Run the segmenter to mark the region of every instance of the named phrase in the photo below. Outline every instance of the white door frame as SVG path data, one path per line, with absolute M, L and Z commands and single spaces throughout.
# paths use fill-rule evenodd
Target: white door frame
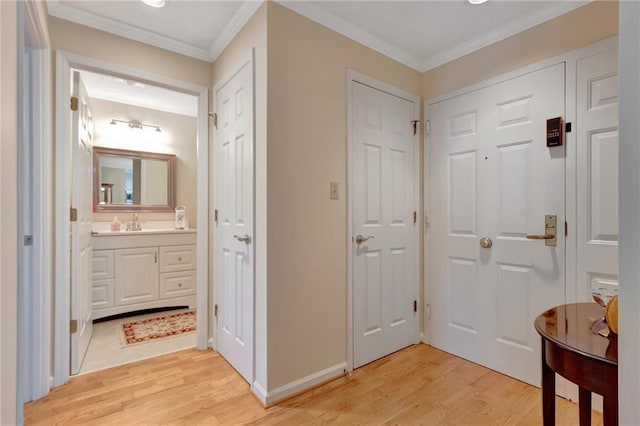
M 85 70 L 139 81 L 198 97 L 197 140 L 198 171 L 197 176 L 197 312 L 197 349 L 206 349 L 208 342 L 208 205 L 208 89 L 205 87 L 110 63 L 58 50 L 56 57 L 56 98 L 55 102 L 56 118 L 55 183 L 56 187 L 55 208 L 55 227 L 56 231 L 55 250 L 55 285 L 53 386 L 58 386 L 68 382 L 70 355 L 69 345 L 70 337 L 69 327 L 70 315 L 70 241 L 67 237 L 70 231 L 69 208 L 71 204 L 71 131 L 69 102 L 71 69 Z
M 24 213 L 19 221 L 19 245 L 22 249 L 19 258 L 19 270 L 23 272 L 19 281 L 18 318 L 18 384 L 17 395 L 19 424 L 22 419 L 22 403 L 46 396 L 50 388 L 51 305 L 50 279 L 52 275 L 52 222 L 50 214 L 39 215 L 35 212 L 52 212 L 52 194 L 53 186 L 51 182 L 52 170 L 51 154 L 52 146 L 51 123 L 51 55 L 45 8 L 41 3 L 29 0 L 18 3 L 18 65 L 19 87 L 18 95 L 21 111 L 18 117 L 18 127 L 21 134 L 19 144 L 20 157 L 19 176 L 29 172 L 25 167 L 24 161 L 30 161 L 33 169 L 30 177 L 32 185 L 23 193 L 19 193 L 17 211 Z M 20 240 L 27 233 L 34 236 L 33 246 L 27 249 Z M 29 198 L 32 202 L 30 212 L 25 212 L 24 203 Z M 26 88 L 30 88 L 30 100 L 23 97 Z
M 256 303 L 255 298 L 256 267 L 255 263 L 256 259 L 256 216 L 255 212 L 256 200 L 256 148 L 255 91 L 255 75 L 254 50 L 252 47 L 245 55 L 241 56 L 235 66 L 224 75 L 214 86 L 212 90 L 212 102 L 213 108 L 215 111 L 216 100 L 215 96 L 220 87 L 224 85 L 248 63 L 251 71 L 253 94 L 252 96 L 253 102 L 251 106 L 252 110 L 252 118 L 253 170 L 253 211 L 252 215 L 253 221 L 252 225 L 253 231 L 251 245 L 251 254 L 253 262 L 253 275 L 252 279 L 253 285 L 252 289 L 253 293 L 252 332 L 252 366 L 249 383 L 254 390 L 255 385 L 256 359 L 258 355 L 256 351 L 256 312 L 255 307 Z M 215 351 L 218 347 L 218 337 L 217 318 L 212 316 L 213 343 L 212 346 Z M 212 278 L 214 291 L 212 297 L 214 307 L 217 303 L 217 296 L 218 282 L 216 282 L 216 274 L 214 273 Z M 216 252 L 215 248 L 219 244 L 216 233 L 216 227 L 212 227 L 213 253 L 214 257 Z M 219 203 L 215 183 L 216 171 L 214 170 L 212 174 L 214 182 L 213 186 L 214 192 L 214 209 Z M 216 152 L 215 147 L 215 137 L 218 133 L 217 128 L 214 128 L 214 147 L 212 153 L 215 159 Z M 212 266 L 216 268 L 215 258 Z
M 420 120 L 420 97 L 350 69 L 347 69 L 347 192 L 347 233 L 346 237 L 347 253 L 348 290 L 347 297 L 347 371 L 353 371 L 354 362 L 353 297 L 354 275 L 353 258 L 353 213 L 354 209 L 353 202 L 354 178 L 353 173 L 354 147 L 353 128 L 352 124 L 353 112 L 352 104 L 353 98 L 352 88 L 354 82 L 360 83 L 375 89 L 406 100 L 414 104 L 414 120 Z M 413 244 L 415 249 L 414 274 L 414 294 L 419 307 L 423 305 L 420 296 L 420 250 L 419 237 L 422 227 L 422 215 L 420 207 L 420 161 L 419 149 L 420 145 L 420 130 L 418 126 L 414 139 L 415 146 L 414 173 L 414 209 L 417 213 L 417 219 L 413 235 L 414 239 Z M 420 342 L 420 309 L 418 309 L 415 322 L 414 343 Z

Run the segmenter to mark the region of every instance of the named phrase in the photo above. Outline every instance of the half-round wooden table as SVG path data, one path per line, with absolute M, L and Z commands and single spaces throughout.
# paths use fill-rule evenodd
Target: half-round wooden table
M 535 321 L 535 328 L 542 338 L 542 378 L 543 424 L 546 426 L 555 425 L 555 372 L 579 385 L 579 399 L 580 425 L 591 425 L 591 393 L 595 392 L 603 396 L 603 420 L 605 426 L 618 425 L 618 374 L 617 337 L 614 333 L 607 338 L 591 332 L 591 324 L 604 316 L 604 309 L 594 303 L 575 303 L 555 307 L 538 316 Z

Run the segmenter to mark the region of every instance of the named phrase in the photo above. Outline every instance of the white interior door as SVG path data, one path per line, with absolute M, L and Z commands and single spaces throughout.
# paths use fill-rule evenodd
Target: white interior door
M 591 290 L 601 288 L 617 288 L 618 282 L 618 58 L 617 49 L 578 60 L 577 65 L 577 206 L 577 296 L 580 301 L 592 301 Z
M 253 86 L 253 69 L 251 61 L 247 61 L 239 68 L 214 91 L 216 112 L 218 120 L 214 143 L 215 205 L 217 212 L 217 221 L 215 231 L 215 290 L 217 310 L 216 333 L 216 349 L 250 384 L 253 376 L 253 340 L 254 254 L 254 206 L 254 153 Z
M 353 156 L 351 162 L 353 180 L 351 189 L 353 202 L 352 220 L 353 228 L 352 248 L 353 252 L 353 364 L 356 368 L 415 343 L 415 282 L 416 254 L 414 213 L 416 209 L 414 198 L 415 181 L 414 166 L 416 152 L 412 121 L 414 117 L 414 103 L 354 81 L 352 85 L 352 142 Z
M 93 160 L 92 156 L 93 148 L 93 119 L 88 96 L 79 72 L 73 71 L 73 96 L 78 99 L 76 111 L 72 111 L 72 207 L 77 213 L 77 220 L 71 222 L 71 318 L 76 324 L 76 331 L 71 333 L 71 374 L 78 374 L 92 334 L 91 299 L 92 267 L 92 239 L 91 234 L 92 226 L 93 174 Z
M 559 64 L 440 102 L 430 106 L 431 132 L 429 139 L 430 210 L 429 247 L 431 258 L 429 271 L 431 312 L 430 331 L 431 345 L 535 385 L 540 383 L 540 340 L 533 327 L 534 318 L 544 310 L 565 302 L 565 243 L 564 230 L 565 147 L 546 147 L 546 119 L 565 115 L 564 64 Z M 555 215 L 557 219 L 557 246 L 547 247 L 544 240 L 526 239 L 529 234 L 545 234 L 545 215 Z M 482 248 L 479 241 L 486 236 L 493 242 L 490 248 Z

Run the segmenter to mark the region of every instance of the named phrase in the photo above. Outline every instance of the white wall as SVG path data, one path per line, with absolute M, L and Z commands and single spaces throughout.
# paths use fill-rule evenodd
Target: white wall
M 17 111 L 17 15 L 16 2 L 2 1 L 0 5 L 0 158 L 0 240 L 0 411 L 0 425 L 11 425 L 16 423 L 17 385 L 17 281 Z
M 95 134 L 94 141 L 95 146 L 170 154 L 176 154 L 176 205 L 187 206 L 187 218 L 192 229 L 197 227 L 197 127 L 197 119 L 193 117 L 108 101 L 95 98 L 91 100 L 94 117 Z M 124 125 L 113 126 L 109 124 L 112 119 L 132 121 L 161 126 L 162 133 L 151 129 L 131 129 Z M 141 221 L 158 220 L 174 220 L 175 213 L 139 213 Z M 111 221 L 115 213 L 94 213 L 94 221 Z M 118 214 L 121 221 L 129 220 L 130 214 Z M 197 102 L 195 96 L 193 101 Z
M 620 4 L 620 33 L 619 37 L 620 65 L 620 106 L 619 126 L 620 130 L 619 155 L 619 169 L 620 195 L 619 199 L 620 231 L 620 265 L 619 288 L 620 297 L 619 314 L 620 327 L 619 348 L 619 425 L 640 425 L 640 405 L 638 401 L 640 391 L 640 294 L 640 215 L 640 141 L 640 2 L 625 1 Z

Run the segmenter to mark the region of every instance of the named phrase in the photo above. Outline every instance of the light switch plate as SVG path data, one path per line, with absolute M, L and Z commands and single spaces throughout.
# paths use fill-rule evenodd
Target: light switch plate
M 335 200 L 339 199 L 339 184 L 336 182 L 330 182 L 330 199 Z

